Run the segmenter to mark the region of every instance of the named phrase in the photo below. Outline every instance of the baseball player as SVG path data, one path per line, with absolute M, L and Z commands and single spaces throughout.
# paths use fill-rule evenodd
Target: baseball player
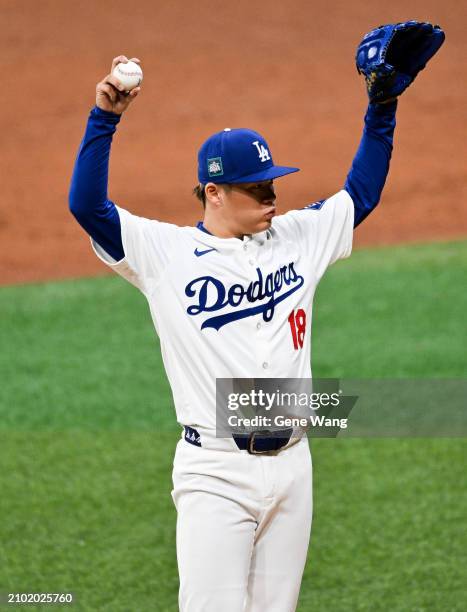
M 145 294 L 157 333 L 182 435 L 175 452 L 172 496 L 177 509 L 177 555 L 180 580 L 179 605 L 183 612 L 289 612 L 295 611 L 308 548 L 312 514 L 311 458 L 307 439 L 289 429 L 278 432 L 257 431 L 246 435 L 216 436 L 216 379 L 311 378 L 310 353 L 312 302 L 317 283 L 331 264 L 351 254 L 353 229 L 377 206 L 387 176 L 392 149 L 397 99 L 445 38 L 438 26 L 410 22 L 382 27 L 370 32 L 358 47 L 357 67 L 365 75 L 370 101 L 365 117 L 362 139 L 343 188 L 330 197 L 282 215 L 277 214 L 275 180 L 299 170 L 295 167 L 276 165 L 266 139 L 250 129 L 223 129 L 210 136 L 199 149 L 197 195 L 203 202 L 204 220 L 190 228 L 138 217 L 108 199 L 107 184 L 111 141 L 123 114 L 138 96 L 140 87 L 127 94 L 112 73 L 117 63 L 129 61 L 124 55 L 114 58 L 110 73 L 97 85 L 96 98 L 75 163 L 70 192 L 70 210 L 90 236 L 96 256 Z M 401 67 L 393 60 L 399 48 L 405 61 Z

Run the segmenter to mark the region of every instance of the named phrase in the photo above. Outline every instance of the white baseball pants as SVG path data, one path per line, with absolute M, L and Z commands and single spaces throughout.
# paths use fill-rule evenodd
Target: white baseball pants
M 238 449 L 220 450 L 196 447 L 181 439 L 177 446 L 174 463 L 172 496 L 177 509 L 177 553 L 180 581 L 179 604 L 181 612 L 295 612 L 309 543 L 312 514 L 312 467 L 308 441 L 305 437 L 297 443 L 275 454 L 265 455 L 252 455 Z

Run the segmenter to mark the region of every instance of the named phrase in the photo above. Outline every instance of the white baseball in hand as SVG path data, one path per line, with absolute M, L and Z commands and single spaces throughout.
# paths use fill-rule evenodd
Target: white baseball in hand
M 126 91 L 130 91 L 141 84 L 143 77 L 142 71 L 139 65 L 131 60 L 125 63 L 119 63 L 114 69 L 112 74 L 121 82 L 125 90 Z

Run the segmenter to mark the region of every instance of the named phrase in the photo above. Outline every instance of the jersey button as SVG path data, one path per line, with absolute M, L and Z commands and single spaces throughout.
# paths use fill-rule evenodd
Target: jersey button
M 244 244 L 243 246 L 243 250 L 246 251 L 248 247 L 247 244 Z
M 256 325 L 256 327 L 258 330 L 261 329 L 261 322 L 258 322 Z
M 254 264 L 255 266 L 255 264 L 254 260 L 251 260 L 250 258 L 249 263 L 249 264 L 253 266 Z
M 264 368 L 262 369 L 267 369 L 269 365 L 268 362 L 263 362 L 262 367 Z

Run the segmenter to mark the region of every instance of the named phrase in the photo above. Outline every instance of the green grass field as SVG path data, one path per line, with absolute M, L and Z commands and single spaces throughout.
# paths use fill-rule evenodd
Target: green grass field
M 116 276 L 0 289 L 0 592 L 73 592 L 76 602 L 72 610 L 176 612 L 178 584 L 175 553 L 175 513 L 170 495 L 172 459 L 178 432 L 158 345 L 144 298 Z M 465 611 L 467 607 L 467 448 L 465 438 L 447 439 L 322 439 L 313 441 L 315 506 L 312 540 L 298 608 L 300 612 L 411 611 Z M 330 270 L 317 291 L 314 310 L 313 355 L 315 377 L 466 377 L 467 241 L 358 251 Z

